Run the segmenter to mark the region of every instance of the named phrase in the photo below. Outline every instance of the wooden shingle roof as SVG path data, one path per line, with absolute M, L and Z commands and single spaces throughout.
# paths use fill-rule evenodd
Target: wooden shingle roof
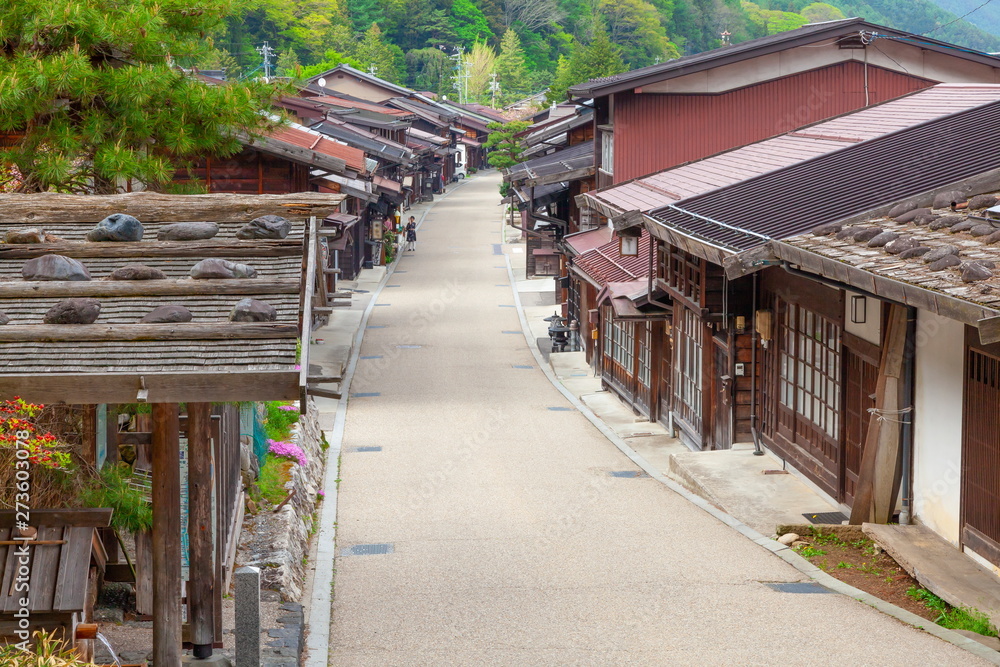
M 38 402 L 97 403 L 135 402 L 140 388 L 147 388 L 149 402 L 262 400 L 300 397 L 306 378 L 297 359 L 297 341 L 303 334 L 302 304 L 311 302 L 303 287 L 318 282 L 303 273 L 307 263 L 316 268 L 316 229 L 309 230 L 309 220 L 337 212 L 344 195 L 312 193 L 263 196 L 217 195 L 169 196 L 149 192 L 109 197 L 77 197 L 66 195 L 0 195 L 0 237 L 15 228 L 39 227 L 61 239 L 45 244 L 0 244 L 0 309 L 12 320 L 0 328 L 0 393 Z M 53 253 L 78 259 L 91 273 L 91 281 L 25 281 L 20 273 L 26 259 Z M 141 220 L 145 229 L 142 241 L 125 243 L 87 242 L 84 235 L 109 213 L 127 213 Z M 68 297 L 93 297 L 102 304 L 99 319 L 91 325 L 45 325 L 42 318 L 54 304 Z M 195 263 L 210 256 L 250 265 L 258 272 L 255 278 L 223 280 L 191 279 L 188 272 Z M 279 214 L 292 222 L 293 232 L 283 240 L 240 240 L 235 234 L 247 221 L 265 214 Z M 163 223 L 208 220 L 219 224 L 220 233 L 210 240 L 183 242 L 156 241 L 156 232 Z M 228 316 L 238 301 L 249 296 L 274 306 L 278 320 L 264 323 L 231 323 Z M 192 311 L 192 322 L 172 324 L 138 324 L 141 318 L 158 305 L 179 304 Z M 162 270 L 168 279 L 144 281 L 110 281 L 107 274 L 126 264 L 142 264 Z

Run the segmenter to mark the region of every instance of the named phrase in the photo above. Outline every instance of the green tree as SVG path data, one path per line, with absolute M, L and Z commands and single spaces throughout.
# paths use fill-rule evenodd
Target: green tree
M 819 2 L 815 2 L 802 8 L 799 13 L 812 23 L 838 20 L 846 18 L 845 14 L 838 8 L 827 3 Z
M 489 27 L 486 17 L 471 0 L 454 0 L 451 10 L 452 23 L 456 34 L 463 43 L 469 45 L 474 44 L 480 40 L 485 41 L 493 39 L 494 35 Z
M 290 46 L 286 51 L 282 52 L 277 59 L 276 68 L 278 76 L 293 78 L 299 78 L 301 67 L 297 55 Z
M 21 0 L 0 4 L 0 131 L 21 136 L 16 146 L 0 150 L 0 164 L 13 165 L 22 177 L 19 191 L 114 192 L 131 180 L 152 186 L 169 181 L 178 162 L 206 155 L 230 156 L 241 149 L 240 132 L 257 138 L 275 124 L 263 111 L 269 108 L 275 88 L 257 80 L 210 87 L 184 73 L 177 65 L 193 65 L 206 56 L 212 44 L 205 36 L 221 30 L 230 0 L 200 0 L 198 11 L 190 11 L 187 3 L 152 0 L 124 0 L 99 4 L 93 0 Z M 171 54 L 186 54 L 176 63 Z
M 415 49 L 406 53 L 407 78 L 406 83 L 409 87 L 419 91 L 429 91 L 439 94 L 449 94 L 451 90 L 452 80 L 454 69 L 454 62 L 444 52 L 437 48 L 430 47 L 422 49 Z
M 500 89 L 500 96 L 501 104 L 507 104 L 521 98 L 528 91 L 529 75 L 519 37 L 514 30 L 508 29 L 504 34 L 501 41 L 500 52 L 496 61 L 496 69 L 497 79 Z
M 355 32 L 359 33 L 363 33 L 369 29 L 371 25 L 384 21 L 386 17 L 382 3 L 378 0 L 347 0 L 347 12 Z
M 512 121 L 507 123 L 495 122 L 489 123 L 486 128 L 491 131 L 484 145 L 488 151 L 487 160 L 492 167 L 499 169 L 508 168 L 522 161 L 523 149 L 515 135 L 522 132 L 530 126 L 529 121 Z M 501 183 L 500 190 L 502 196 L 507 196 L 509 189 L 509 183 Z
M 604 29 L 599 26 L 591 43 L 585 46 L 576 45 L 569 59 L 560 58 L 556 71 L 555 78 L 546 97 L 548 102 L 559 102 L 565 100 L 568 88 L 582 82 L 624 72 L 627 68 L 622 59 L 621 50 L 611 42 Z
M 459 82 L 463 87 L 461 101 L 487 103 L 490 95 L 490 86 L 495 69 L 497 58 L 496 52 L 484 42 L 476 42 L 470 51 L 462 55 L 461 65 L 464 81 L 459 78 Z
M 400 81 L 400 72 L 397 66 L 397 57 L 398 47 L 386 43 L 382 38 L 382 32 L 377 24 L 372 24 L 365 34 L 354 55 L 355 59 L 360 63 L 365 71 L 369 71 L 381 78 L 394 83 Z
M 607 23 L 610 42 L 622 47 L 623 57 L 631 67 L 641 67 L 678 57 L 679 52 L 668 38 L 657 7 L 644 0 L 601 0 L 599 8 L 601 16 Z

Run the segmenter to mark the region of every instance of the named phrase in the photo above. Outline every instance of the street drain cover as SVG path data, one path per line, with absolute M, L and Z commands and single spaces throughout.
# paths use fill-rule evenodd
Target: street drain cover
M 529 365 L 518 365 L 514 364 L 516 365 L 512 365 L 512 368 L 517 369 L 533 369 L 533 366 Z
M 401 345 L 396 345 L 396 348 L 403 349 L 418 349 L 422 348 L 422 345 L 410 344 L 399 344 Z
M 797 594 L 832 594 L 834 592 L 814 582 L 784 582 L 780 583 L 765 583 L 766 586 L 778 592 Z
M 849 519 L 842 512 L 822 512 L 820 513 L 804 513 L 803 516 L 813 524 L 841 524 Z
M 551 411 L 571 411 L 574 409 L 573 408 L 561 406 L 551 406 L 547 408 L 547 409 Z
M 624 478 L 632 478 L 649 477 L 646 473 L 639 471 L 629 470 L 624 471 L 610 471 L 608 474 L 613 477 Z
M 354 449 L 355 452 L 378 452 L 382 451 L 382 446 L 359 446 Z
M 375 544 L 361 544 L 341 549 L 341 556 L 354 556 L 377 555 L 384 555 L 393 553 L 393 544 L 389 543 L 379 543 Z
M 492 246 L 493 254 L 496 255 L 502 255 L 502 245 L 500 244 L 491 244 Z

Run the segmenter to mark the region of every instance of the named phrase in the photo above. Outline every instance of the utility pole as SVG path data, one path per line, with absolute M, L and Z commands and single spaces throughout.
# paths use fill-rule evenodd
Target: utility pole
M 495 71 L 491 75 L 490 89 L 491 91 L 492 106 L 495 110 L 497 99 L 497 95 L 500 91 L 500 85 L 498 81 L 498 75 Z
M 455 79 L 454 86 L 459 96 L 459 103 L 464 105 L 467 101 L 467 80 L 469 76 L 467 69 L 467 63 L 463 60 L 464 52 L 463 47 L 456 47 L 456 53 L 449 57 L 456 60 L 456 65 L 454 69 L 457 73 Z
M 263 60 L 264 76 L 266 81 L 270 81 L 271 75 L 271 59 L 275 55 L 274 50 L 270 47 L 268 42 L 264 41 L 262 46 L 257 48 L 257 52 L 261 54 Z

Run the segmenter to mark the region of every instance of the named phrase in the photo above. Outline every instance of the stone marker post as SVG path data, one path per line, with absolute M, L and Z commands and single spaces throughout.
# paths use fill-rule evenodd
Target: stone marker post
M 260 568 L 246 566 L 235 570 L 235 605 L 236 663 L 238 667 L 259 667 L 261 662 L 261 645 L 260 634 L 261 630 L 260 609 Z

